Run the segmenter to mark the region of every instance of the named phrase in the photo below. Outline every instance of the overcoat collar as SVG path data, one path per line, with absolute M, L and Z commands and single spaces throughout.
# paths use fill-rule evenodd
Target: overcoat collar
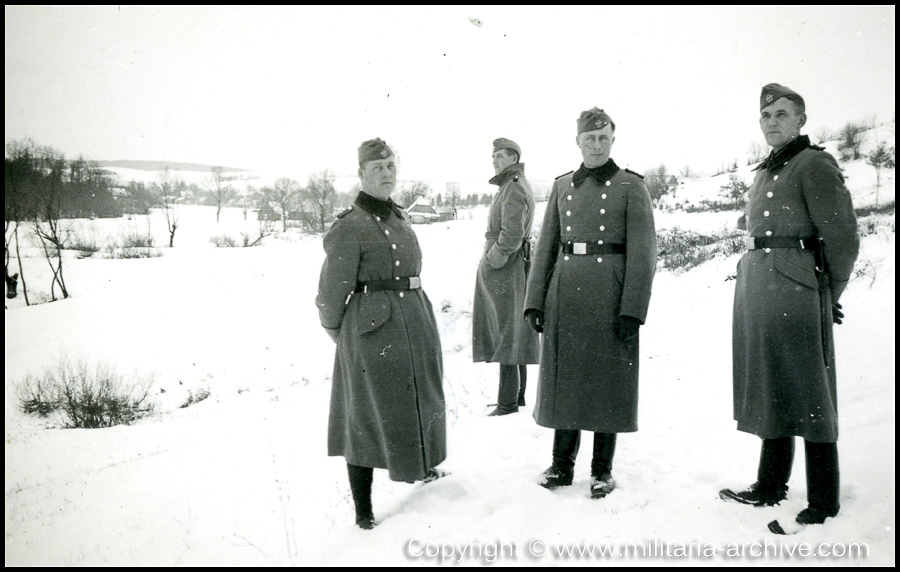
M 390 198 L 385 201 L 372 196 L 362 191 L 360 191 L 355 201 L 356 205 L 371 213 L 384 218 L 389 218 L 393 211 L 398 217 L 403 218 L 401 214 L 402 209 L 397 205 Z
M 801 135 L 786 145 L 776 154 L 774 149 L 768 157 L 755 168 L 752 170 L 769 169 L 782 165 L 805 149 L 812 147 L 808 135 Z
M 611 179 L 620 169 L 615 163 L 611 157 L 600 167 L 589 169 L 582 163 L 578 170 L 573 175 L 572 181 L 575 186 L 579 185 L 589 176 L 595 180 L 600 185 Z
M 501 186 L 507 182 L 511 178 L 517 175 L 521 175 L 524 176 L 524 163 L 514 163 L 489 180 L 490 184 Z

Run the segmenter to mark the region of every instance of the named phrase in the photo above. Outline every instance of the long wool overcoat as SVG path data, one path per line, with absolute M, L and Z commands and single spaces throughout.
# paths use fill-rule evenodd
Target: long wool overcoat
M 812 145 L 804 135 L 761 164 L 749 192 L 747 211 L 748 235 L 755 237 L 822 237 L 826 284 L 821 290 L 813 251 L 797 248 L 749 249 L 739 261 L 734 302 L 733 329 L 733 369 L 734 417 L 740 430 L 765 438 L 800 436 L 812 442 L 835 442 L 838 437 L 837 400 L 833 338 L 832 302 L 836 302 L 848 281 L 859 250 L 856 217 L 839 165 L 831 155 Z
M 513 164 L 489 181 L 500 186 L 490 208 L 483 254 L 477 272 L 473 308 L 473 362 L 494 362 L 504 364 L 539 364 L 540 338 L 528 325 L 522 314 L 526 291 L 525 241 L 530 240 L 534 213 L 533 192 L 524 174 L 524 164 Z
M 423 289 L 354 292 L 358 284 L 370 281 L 418 277 L 422 266 L 422 256 L 416 236 L 404 212 L 391 202 L 381 201 L 361 192 L 350 210 L 342 213 L 324 237 L 325 260 L 321 271 L 316 301 L 322 325 L 337 341 L 328 427 L 328 455 L 345 457 L 348 463 L 365 467 L 386 468 L 392 480 L 408 482 L 422 479 L 428 470 L 446 458 L 446 427 L 445 404 L 442 386 L 442 350 L 433 308 Z
M 543 336 L 537 401 L 533 415 L 539 425 L 560 429 L 578 429 L 609 433 L 637 431 L 639 336 L 624 342 L 616 337 L 616 324 L 621 316 L 631 316 L 645 322 L 657 258 L 657 245 L 651 199 L 641 176 L 618 168 L 611 159 L 592 175 L 582 167 L 555 180 L 547 206 L 527 287 L 525 309 L 543 310 L 545 322 Z M 569 242 L 626 244 L 626 254 L 581 255 L 563 253 L 563 245 Z

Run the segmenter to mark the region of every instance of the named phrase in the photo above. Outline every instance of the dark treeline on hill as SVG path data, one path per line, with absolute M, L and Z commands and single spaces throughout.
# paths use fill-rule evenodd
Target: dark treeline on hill
M 67 160 L 62 154 L 48 146 L 39 146 L 29 140 L 7 143 L 4 167 L 5 185 L 4 190 L 6 222 L 14 221 L 57 220 L 61 218 L 96 217 L 119 217 L 126 212 L 127 203 L 115 199 L 119 191 L 115 177 L 100 167 L 97 162 L 84 159 Z

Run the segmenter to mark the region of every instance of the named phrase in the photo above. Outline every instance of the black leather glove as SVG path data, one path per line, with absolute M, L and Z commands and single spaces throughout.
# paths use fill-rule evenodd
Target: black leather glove
M 638 335 L 641 324 L 640 320 L 630 316 L 620 316 L 616 326 L 616 335 L 620 341 L 626 341 L 632 339 Z
M 525 318 L 527 321 L 530 328 L 538 333 L 542 333 L 544 329 L 543 327 L 544 321 L 544 315 L 543 311 L 532 309 L 528 309 L 525 313 Z
M 834 324 L 842 324 L 842 320 L 845 316 L 841 310 L 842 308 L 841 304 L 835 302 L 832 304 L 833 320 Z

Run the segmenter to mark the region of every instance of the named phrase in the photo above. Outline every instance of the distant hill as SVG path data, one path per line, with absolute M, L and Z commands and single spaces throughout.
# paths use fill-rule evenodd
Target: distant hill
M 102 167 L 108 167 L 123 168 L 147 171 L 161 171 L 167 168 L 177 171 L 189 171 L 210 172 L 214 166 L 193 163 L 166 161 L 121 160 L 114 160 L 112 161 L 96 161 Z M 250 170 L 246 169 L 228 167 L 223 167 L 223 172 L 245 172 Z

